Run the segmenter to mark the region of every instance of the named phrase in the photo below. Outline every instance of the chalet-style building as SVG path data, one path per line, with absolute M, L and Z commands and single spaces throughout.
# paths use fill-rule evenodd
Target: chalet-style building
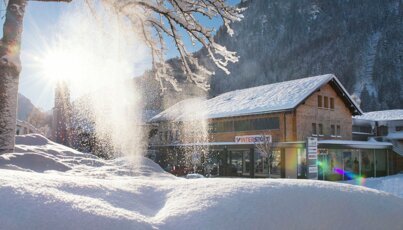
M 352 116 L 362 115 L 363 113 L 339 81 L 334 75 L 329 74 L 228 92 L 207 100 L 198 98 L 181 101 L 149 120 L 157 128 L 156 135 L 150 139 L 150 149 L 157 152 L 156 161 L 167 170 L 179 174 L 184 172 L 183 168 L 190 165 L 204 172 L 224 176 L 291 178 L 305 178 L 329 180 L 339 180 L 362 176 L 370 177 L 387 175 L 394 172 L 388 159 L 393 155 L 392 144 L 383 142 L 353 141 Z

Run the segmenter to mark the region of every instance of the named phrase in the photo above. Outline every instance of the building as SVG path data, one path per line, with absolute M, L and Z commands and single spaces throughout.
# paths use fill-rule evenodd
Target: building
M 391 143 L 393 146 L 393 151 L 398 154 L 393 156 L 397 159 L 392 161 L 396 163 L 393 165 L 396 172 L 403 171 L 403 110 L 394 110 L 376 111 L 365 113 L 361 115 L 353 117 L 353 139 L 360 140 L 370 140 L 381 141 L 387 143 Z
M 16 135 L 24 135 L 34 133 L 40 133 L 38 129 L 36 128 L 31 124 L 25 121 L 17 120 L 16 127 Z
M 362 115 L 363 113 L 339 81 L 333 74 L 324 75 L 244 89 L 225 93 L 208 100 L 197 99 L 189 99 L 178 103 L 157 115 L 150 120 L 157 130 L 150 140 L 151 149 L 157 152 L 156 161 L 167 170 L 179 174 L 184 173 L 190 166 L 203 172 L 225 176 L 292 178 L 307 178 L 329 180 L 340 180 L 363 176 L 369 177 L 391 174 L 389 160 L 393 155 L 392 144 L 383 142 L 354 141 L 352 131 L 352 116 Z

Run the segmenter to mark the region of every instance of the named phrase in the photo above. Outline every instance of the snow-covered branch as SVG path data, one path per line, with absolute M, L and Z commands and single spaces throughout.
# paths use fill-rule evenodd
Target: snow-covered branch
M 188 50 L 186 39 L 190 39 L 193 46 L 198 43 L 205 47 L 209 56 L 218 68 L 222 69 L 225 73 L 229 74 L 227 67 L 228 64 L 237 62 L 239 57 L 233 52 L 229 51 L 223 46 L 214 41 L 213 28 L 202 24 L 200 18 L 205 18 L 211 20 L 217 17 L 221 19 L 229 34 L 233 36 L 233 31 L 230 26 L 231 21 L 232 22 L 241 20 L 243 9 L 228 5 L 224 0 L 114 0 L 101 0 L 105 5 L 129 20 L 137 31 L 142 26 L 140 34 L 144 42 L 150 47 L 153 60 L 153 70 L 155 77 L 160 83 L 164 91 L 164 81 L 169 82 L 175 89 L 179 90 L 176 79 L 172 75 L 172 71 L 165 59 L 165 38 L 168 37 L 172 39 L 178 51 L 181 62 L 182 69 L 188 80 L 205 90 L 209 89 L 208 77 L 214 73 L 199 63 L 198 59 Z

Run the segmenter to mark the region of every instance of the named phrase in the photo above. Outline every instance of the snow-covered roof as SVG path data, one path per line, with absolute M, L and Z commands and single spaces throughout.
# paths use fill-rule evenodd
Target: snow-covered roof
M 341 148 L 351 148 L 370 149 L 383 149 L 392 148 L 393 144 L 388 142 L 368 141 L 362 141 L 342 140 L 319 140 L 318 143 L 322 148 L 332 147 L 336 147 L 337 146 Z
M 265 85 L 261 86 L 228 92 L 217 96 L 208 100 L 197 98 L 187 99 L 176 104 L 152 118 L 150 121 L 156 121 L 165 120 L 178 121 L 200 119 L 218 118 L 257 114 L 266 113 L 270 113 L 292 109 L 297 106 L 318 89 L 332 80 L 336 83 L 338 89 L 349 101 L 361 115 L 361 111 L 351 98 L 339 81 L 333 74 L 327 74 L 318 76 Z
M 403 109 L 395 109 L 397 110 L 392 110 L 376 111 L 364 113 L 363 115 L 355 116 L 352 118 L 357 119 L 367 120 L 380 121 L 399 120 L 403 120 Z

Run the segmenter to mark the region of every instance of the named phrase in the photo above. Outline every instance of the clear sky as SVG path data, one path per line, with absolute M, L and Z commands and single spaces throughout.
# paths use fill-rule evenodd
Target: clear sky
M 73 0 L 73 3 L 52 3 L 29 1 L 26 9 L 24 21 L 24 27 L 22 41 L 21 57 L 22 63 L 22 70 L 20 78 L 19 92 L 28 97 L 35 106 L 48 110 L 53 107 L 54 91 L 54 87 L 49 87 L 49 79 L 42 76 L 43 74 L 39 71 L 35 63 L 35 58 L 46 50 L 63 31 L 63 25 L 62 20 L 64 20 L 74 13 L 79 8 L 82 1 Z M 136 64 L 134 76 L 142 74 L 146 69 L 150 68 L 150 58 L 143 58 L 141 62 Z M 0 24 L 1 34 L 2 36 L 2 28 L 4 20 L 5 8 L 4 2 L 0 0 L 0 13 L 1 19 Z M 168 57 L 173 57 L 177 55 L 175 47 L 168 41 Z M 207 26 L 213 26 L 217 28 L 221 25 L 221 21 L 217 20 L 210 22 L 206 20 Z M 240 0 L 229 0 L 229 4 L 235 4 L 240 2 Z M 192 50 L 197 50 L 201 46 L 195 46 Z

